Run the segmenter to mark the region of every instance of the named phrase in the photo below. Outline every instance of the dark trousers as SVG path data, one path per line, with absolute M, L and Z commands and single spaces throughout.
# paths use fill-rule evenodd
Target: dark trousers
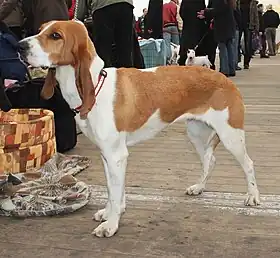
M 220 72 L 226 75 L 234 75 L 235 73 L 236 62 L 235 61 L 235 54 L 236 52 L 234 50 L 235 45 L 234 44 L 234 38 L 233 38 L 231 39 L 230 39 L 225 42 L 219 42 L 218 45 L 219 49 L 220 65 Z
M 115 43 L 116 47 L 116 67 L 132 67 L 133 65 L 132 55 L 133 41 L 133 8 L 130 4 L 126 3 L 117 3 L 105 7 L 94 12 L 93 15 L 92 37 L 97 53 L 100 57 L 105 63 L 105 67 L 112 67 L 112 44 Z
M 244 43 L 245 47 L 244 52 L 244 65 L 249 65 L 250 61 L 251 61 L 252 53 L 252 32 L 247 28 L 240 28 L 239 33 L 239 50 L 241 45 L 242 44 L 240 44 L 243 33 L 244 35 Z M 238 52 L 241 53 L 241 51 Z
M 260 52 L 260 56 L 263 57 L 266 55 L 267 44 L 266 41 L 266 36 L 264 32 L 263 32 L 261 36 L 260 36 L 262 48 Z
M 268 46 L 269 55 L 276 55 L 276 28 L 266 28 L 265 32 Z
M 12 106 L 5 92 L 4 81 L 1 76 L 0 79 L 0 110 L 3 110 L 5 112 L 9 111 L 12 107 Z
M 9 27 L 9 28 L 17 38 L 19 40 L 21 40 L 23 37 L 23 32 L 21 27 L 19 26 L 12 26 L 14 27 Z
M 211 64 L 211 69 L 215 70 L 215 64 L 216 54 L 216 50 L 218 45 L 215 39 L 214 38 L 214 34 L 213 30 L 210 30 L 203 41 L 202 44 L 203 49 L 205 49 L 205 53 L 204 51 L 203 55 L 208 55 L 208 58 L 212 65 Z
M 134 29 L 133 34 L 133 47 L 132 51 L 133 63 L 133 67 L 140 69 L 144 69 L 145 67 L 144 59 L 142 55 L 138 40 L 137 34 L 136 33 Z

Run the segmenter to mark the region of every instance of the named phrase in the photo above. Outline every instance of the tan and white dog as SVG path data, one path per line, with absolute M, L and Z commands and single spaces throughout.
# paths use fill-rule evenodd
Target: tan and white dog
M 220 73 L 201 67 L 173 66 L 142 70 L 131 68 L 113 68 L 103 69 L 104 63 L 98 56 L 83 24 L 76 21 L 53 21 L 43 25 L 39 34 L 25 39 L 20 42 L 21 53 L 30 64 L 35 67 L 55 67 L 48 74 L 42 93 L 45 98 L 50 98 L 53 94 L 55 82 L 55 75 L 63 95 L 72 109 L 80 106 L 80 113 L 76 115 L 76 121 L 83 133 L 100 148 L 107 182 L 108 194 L 108 201 L 106 207 L 95 213 L 94 220 L 103 221 L 92 233 L 99 237 L 109 237 L 115 234 L 118 229 L 121 216 L 126 207 L 125 194 L 125 177 L 128 154 L 128 147 L 144 140 L 150 139 L 169 125 L 180 120 L 185 121 L 188 135 L 200 157 L 203 167 L 202 176 L 198 183 L 186 189 L 186 193 L 190 195 L 199 195 L 205 188 L 206 182 L 215 163 L 213 153 L 220 140 L 234 156 L 242 167 L 246 176 L 248 188 L 248 195 L 245 200 L 245 205 L 258 205 L 260 202 L 253 164 L 246 151 L 244 127 L 244 106 L 240 92 L 232 82 Z M 100 73 L 104 75 L 104 69 L 107 75 L 102 77 L 104 84 L 100 82 Z

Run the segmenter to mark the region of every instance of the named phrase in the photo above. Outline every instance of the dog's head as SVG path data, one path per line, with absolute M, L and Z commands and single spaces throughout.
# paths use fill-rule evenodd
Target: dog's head
M 19 42 L 21 56 L 30 64 L 34 67 L 44 67 L 53 68 L 66 65 L 71 65 L 75 70 L 76 85 L 82 102 L 82 106 L 80 111 L 81 117 L 83 113 L 87 114 L 91 109 L 95 102 L 95 94 L 90 71 L 90 67 L 96 54 L 94 46 L 88 36 L 87 28 L 80 21 L 52 21 L 42 25 L 38 34 L 27 38 Z M 47 99 L 53 96 L 55 83 L 55 70 L 51 69 L 49 72 L 41 95 Z
M 187 57 L 191 60 L 194 59 L 195 55 L 195 50 L 191 49 L 188 49 L 187 53 Z

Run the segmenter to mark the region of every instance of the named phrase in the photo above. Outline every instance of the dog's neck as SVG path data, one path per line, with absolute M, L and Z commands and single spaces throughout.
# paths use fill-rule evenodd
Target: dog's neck
M 56 68 L 56 78 L 60 86 L 61 91 L 64 98 L 67 102 L 71 108 L 75 108 L 81 105 L 82 101 L 79 95 L 78 90 L 76 86 L 75 70 L 74 69 L 71 65 L 68 65 L 64 66 L 60 66 Z M 99 75 L 101 71 L 104 67 L 104 61 L 97 55 L 95 55 L 90 68 L 90 71 L 93 83 L 96 87 L 97 83 L 98 85 Z

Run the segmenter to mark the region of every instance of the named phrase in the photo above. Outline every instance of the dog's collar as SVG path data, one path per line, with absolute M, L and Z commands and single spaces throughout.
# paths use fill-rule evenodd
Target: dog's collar
M 97 86 L 96 84 L 95 90 L 98 89 L 96 93 L 95 92 L 95 97 L 97 97 L 101 89 L 104 84 L 105 80 L 107 76 L 107 72 L 106 71 L 102 69 L 99 74 L 98 79 Z M 79 113 L 82 106 L 83 105 L 81 105 L 77 107 L 73 109 L 72 110 L 76 113 L 74 114 L 78 114 Z

